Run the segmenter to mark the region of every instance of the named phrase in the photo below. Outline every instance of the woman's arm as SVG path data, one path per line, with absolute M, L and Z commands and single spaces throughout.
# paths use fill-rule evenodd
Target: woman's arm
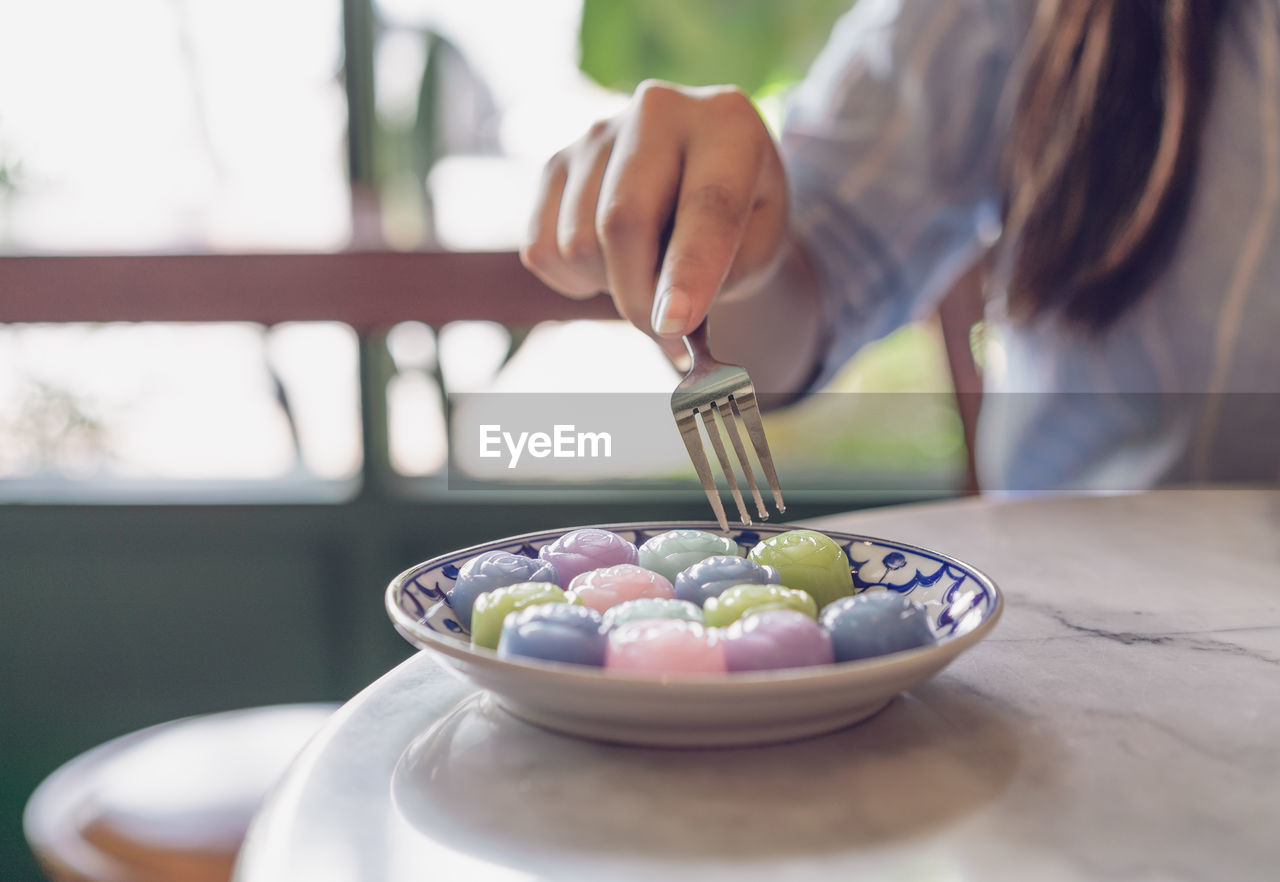
M 805 390 L 812 384 L 820 358 L 826 347 L 829 329 L 823 327 L 823 311 L 811 259 L 802 243 L 789 239 L 776 266 L 750 290 L 714 303 L 710 313 L 713 353 L 723 361 L 746 366 L 759 393 L 779 393 L 789 397 Z
M 998 229 L 998 173 L 1003 128 L 996 109 L 1020 36 L 1019 0 L 903 0 L 899 3 L 859 3 L 846 15 L 790 102 L 780 150 L 747 97 L 729 87 L 683 88 L 655 82 L 643 84 L 624 113 L 603 123 L 549 161 L 523 260 L 544 281 L 567 295 L 583 297 L 607 290 L 626 319 L 671 345 L 712 311 L 711 341 L 717 357 L 746 365 L 761 391 L 796 393 L 828 379 L 857 348 L 928 310 Z

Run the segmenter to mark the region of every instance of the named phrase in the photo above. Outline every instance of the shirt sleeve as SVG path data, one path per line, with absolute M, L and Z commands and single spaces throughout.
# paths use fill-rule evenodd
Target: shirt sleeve
M 863 344 L 883 336 L 935 305 L 958 273 L 998 234 L 1002 96 L 1023 28 L 1012 0 L 861 0 L 839 21 L 808 75 L 791 96 L 780 141 L 790 189 L 793 229 L 815 262 L 829 337 L 813 386 L 823 386 Z

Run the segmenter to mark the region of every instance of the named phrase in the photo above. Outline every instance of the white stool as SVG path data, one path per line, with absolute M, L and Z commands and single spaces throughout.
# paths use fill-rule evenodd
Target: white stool
M 47 874 L 56 882 L 223 882 L 230 879 L 237 854 L 252 816 L 301 748 L 337 708 L 329 703 L 260 707 L 187 718 L 154 726 L 114 739 L 67 762 L 45 779 L 28 800 L 23 819 L 27 841 Z

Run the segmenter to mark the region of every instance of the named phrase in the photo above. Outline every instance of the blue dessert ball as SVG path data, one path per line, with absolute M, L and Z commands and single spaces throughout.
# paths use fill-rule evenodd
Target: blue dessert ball
M 495 589 L 526 582 L 547 582 L 560 585 L 559 576 L 554 566 L 549 562 L 503 551 L 489 551 L 469 560 L 461 569 L 453 587 L 446 595 L 447 602 L 464 628 L 471 630 L 472 611 L 476 598 L 481 594 Z
M 691 566 L 679 573 L 674 583 L 675 597 L 703 606 L 708 599 L 718 596 L 729 587 L 741 584 L 781 584 L 777 570 L 742 557 L 722 555 L 707 558 Z
M 854 596 L 842 598 L 831 603 L 821 612 L 820 623 L 831 636 L 836 662 L 864 659 L 915 648 L 933 643 L 936 637 L 925 607 L 903 595 L 887 591 L 871 591 Z
M 601 666 L 604 662 L 607 640 L 600 613 L 588 607 L 564 603 L 538 604 L 508 615 L 505 619 L 497 650 L 499 658 L 521 657 L 582 665 Z

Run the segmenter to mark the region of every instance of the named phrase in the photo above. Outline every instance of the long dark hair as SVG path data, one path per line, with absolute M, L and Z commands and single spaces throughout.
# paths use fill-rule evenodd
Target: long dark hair
M 1089 331 L 1100 332 L 1137 301 L 1152 278 L 1167 261 L 1184 222 L 1196 172 L 1198 147 L 1211 92 L 1219 27 L 1230 0 L 1040 0 L 1032 27 L 1007 155 L 1006 232 L 1014 250 L 1009 286 L 1010 312 L 1023 319 L 1055 312 Z

